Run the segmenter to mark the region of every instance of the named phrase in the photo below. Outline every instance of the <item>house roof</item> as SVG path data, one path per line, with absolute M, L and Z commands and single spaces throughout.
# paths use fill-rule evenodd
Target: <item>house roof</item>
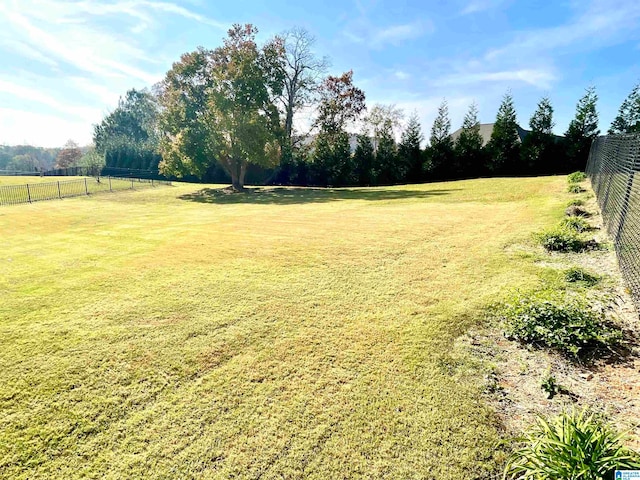
M 494 123 L 486 123 L 484 124 L 480 124 L 480 134 L 483 140 L 483 146 L 485 146 L 490 140 L 494 125 Z M 517 126 L 518 137 L 520 142 L 522 142 L 526 136 L 531 132 L 524 129 L 519 126 Z M 462 128 L 460 128 L 452 133 L 450 137 L 455 143 L 462 132 Z

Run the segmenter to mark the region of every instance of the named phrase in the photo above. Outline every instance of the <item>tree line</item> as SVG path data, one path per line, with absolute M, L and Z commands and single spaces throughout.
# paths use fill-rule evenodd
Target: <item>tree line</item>
M 97 171 L 101 169 L 104 164 L 104 159 L 91 147 L 81 147 L 72 140 L 68 140 L 62 148 L 45 148 L 26 145 L 10 146 L 0 145 L 0 171 L 23 173 L 38 173 L 55 169 L 65 169 L 71 167 L 84 167 Z
M 563 137 L 554 135 L 553 107 L 548 97 L 541 98 L 529 122 L 528 132 L 518 128 L 513 96 L 507 91 L 500 106 L 488 141 L 482 136 L 477 105 L 471 104 L 458 134 L 453 139 L 447 103 L 442 101 L 426 143 L 417 114 L 408 115 L 391 104 L 367 106 L 365 92 L 355 85 L 352 71 L 328 76 L 329 60 L 313 54 L 314 38 L 302 29 L 294 29 L 258 45 L 256 39 L 257 29 L 251 25 L 233 25 L 222 45 L 214 49 L 199 48 L 183 55 L 152 90 L 130 90 L 119 102 L 118 107 L 94 127 L 95 150 L 108 167 L 158 170 L 167 176 L 208 181 L 230 181 L 235 190 L 243 189 L 248 174 L 254 182 L 316 186 L 380 185 L 475 177 L 485 175 L 525 175 L 563 173 L 584 168 L 592 140 L 599 134 L 596 90 L 591 86 L 578 102 L 575 115 Z M 614 134 L 640 131 L 640 85 L 635 87 L 623 104 L 609 131 Z M 307 132 L 297 131 L 295 119 L 302 111 L 313 111 L 316 115 Z

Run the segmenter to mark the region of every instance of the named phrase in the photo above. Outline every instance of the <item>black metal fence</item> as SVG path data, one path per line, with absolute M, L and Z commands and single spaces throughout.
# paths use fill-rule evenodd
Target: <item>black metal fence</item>
M 95 177 L 81 179 L 39 183 L 32 183 L 0 186 L 0 205 L 6 205 L 30 203 L 38 201 L 58 199 L 107 192 L 130 190 L 147 187 L 154 187 L 158 185 L 171 185 L 171 181 L 150 179 L 109 177 Z
M 611 135 L 598 137 L 592 144 L 586 172 L 590 178 L 599 203 L 606 226 L 615 243 L 616 250 L 623 275 L 628 284 L 637 307 L 640 312 L 640 135 Z

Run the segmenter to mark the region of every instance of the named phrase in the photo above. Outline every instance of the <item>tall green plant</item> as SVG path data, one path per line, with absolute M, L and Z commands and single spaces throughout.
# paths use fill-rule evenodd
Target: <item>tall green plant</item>
M 514 452 L 505 469 L 504 478 L 527 480 L 592 480 L 613 479 L 613 474 L 616 469 L 640 469 L 640 456 L 623 445 L 626 435 L 617 433 L 614 428 L 599 415 L 587 410 L 578 411 L 574 410 L 563 413 L 556 418 L 549 421 L 539 417 L 537 424 L 526 433 L 523 439 L 524 445 Z

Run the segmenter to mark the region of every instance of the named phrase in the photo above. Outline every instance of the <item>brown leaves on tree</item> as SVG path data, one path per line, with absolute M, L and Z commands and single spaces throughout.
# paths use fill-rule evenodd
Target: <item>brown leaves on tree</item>
M 334 134 L 343 130 L 348 123 L 357 119 L 362 112 L 366 109 L 364 92 L 353 85 L 353 70 L 344 73 L 340 76 L 328 76 L 323 83 L 320 90 L 321 99 L 316 123 L 325 133 Z
M 56 168 L 68 168 L 77 165 L 78 160 L 82 157 L 82 153 L 77 143 L 72 140 L 68 140 L 65 144 L 63 148 L 59 153 L 56 159 Z

